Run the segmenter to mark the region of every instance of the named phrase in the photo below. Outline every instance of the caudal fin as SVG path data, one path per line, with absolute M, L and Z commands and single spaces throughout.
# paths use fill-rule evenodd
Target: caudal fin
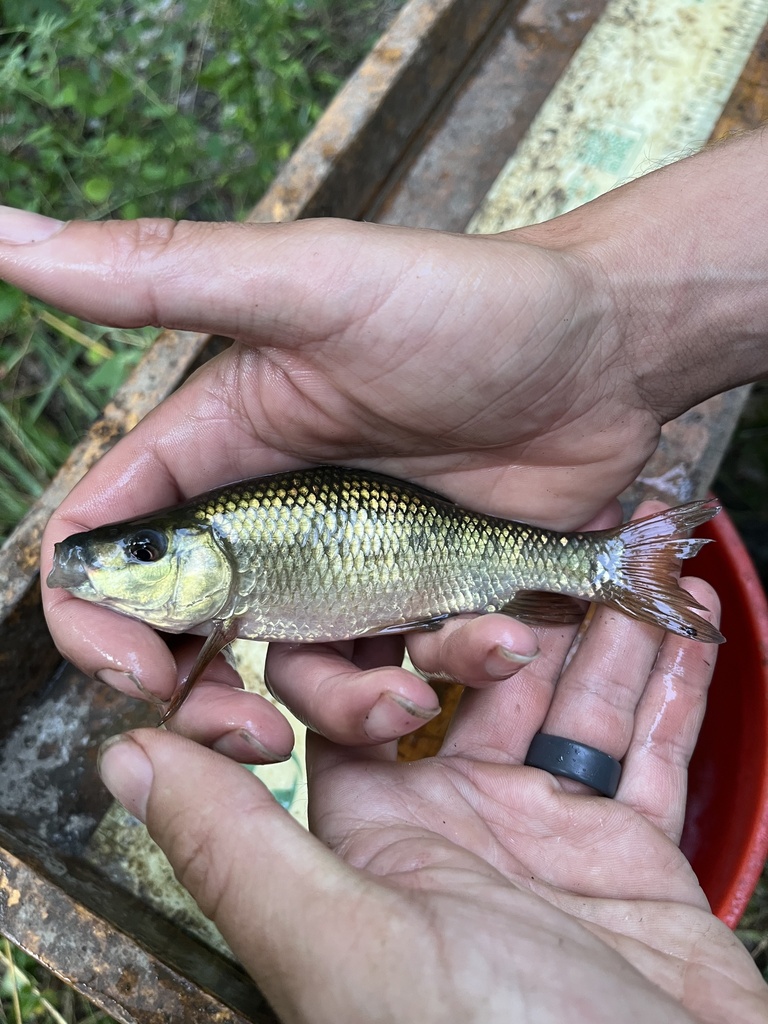
M 689 531 L 710 519 L 720 511 L 720 506 L 713 500 L 693 502 L 633 521 L 607 533 L 620 542 L 611 582 L 606 584 L 601 596 L 602 600 L 634 617 L 660 626 L 679 635 L 703 642 L 723 643 L 725 639 L 717 629 L 693 610 L 705 610 L 678 582 L 681 561 L 693 557 L 709 540 L 685 536 Z

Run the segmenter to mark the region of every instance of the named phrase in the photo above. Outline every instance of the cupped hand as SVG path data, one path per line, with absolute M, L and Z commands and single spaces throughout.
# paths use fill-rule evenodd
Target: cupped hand
M 237 344 L 203 368 L 119 443 L 80 483 L 52 518 L 43 540 L 42 572 L 47 575 L 55 542 L 74 532 L 154 510 L 214 486 L 303 463 L 344 460 L 419 482 L 475 509 L 562 528 L 581 526 L 630 482 L 657 442 L 658 420 L 638 395 L 624 355 L 605 326 L 614 317 L 591 265 L 564 245 L 537 244 L 530 233 L 482 238 L 331 221 L 275 225 L 216 225 L 144 221 L 62 225 L 45 241 L 46 222 L 33 221 L 26 235 L 8 211 L 0 216 L 0 238 L 10 216 L 19 244 L 0 244 L 0 275 L 84 318 L 127 326 L 151 323 L 231 335 Z M 148 627 L 44 587 L 44 603 L 53 637 L 65 656 L 88 672 L 131 693 L 167 700 L 183 674 L 163 640 Z M 354 659 L 367 669 L 354 706 L 340 699 L 316 699 L 314 725 L 330 737 L 345 731 L 349 742 L 393 737 L 418 726 L 437 709 L 425 683 L 392 668 L 392 647 L 358 645 Z M 205 717 L 191 703 L 174 727 L 253 760 L 236 736 L 247 733 L 275 756 L 284 756 L 289 736 L 277 717 L 229 685 L 233 677 L 225 665 L 209 668 Z M 537 650 L 533 633 L 509 619 L 464 625 L 460 641 L 451 644 L 474 669 L 458 673 L 465 682 L 492 681 L 509 674 Z M 430 671 L 459 622 L 421 651 Z M 188 666 L 189 648 L 181 647 L 178 660 Z
M 461 502 L 559 528 L 580 526 L 630 482 L 657 442 L 658 419 L 640 395 L 614 327 L 615 309 L 591 262 L 553 243 L 550 229 L 547 248 L 514 235 L 466 236 L 369 224 L 320 220 L 281 225 L 181 223 L 150 221 L 67 224 L 46 241 L 0 247 L 0 272 L 5 278 L 85 318 L 125 326 L 153 324 L 229 335 L 239 343 L 210 363 L 117 447 L 61 516 L 135 514 L 235 479 L 305 463 L 357 461 L 390 474 L 425 483 Z
M 698 734 L 715 657 L 713 649 L 600 608 L 574 654 L 572 627 L 541 630 L 542 656 L 511 679 L 465 694 L 438 756 L 416 763 L 395 762 L 394 743 L 350 749 L 310 735 L 308 749 L 311 835 L 278 806 L 260 782 L 230 760 L 179 737 L 149 729 L 129 734 L 104 749 L 100 770 L 109 788 L 129 809 L 145 820 L 182 881 L 216 924 L 285 1022 L 349 1024 L 403 1020 L 551 1024 L 565 1020 L 592 1024 L 658 1021 L 758 1024 L 768 1014 L 768 992 L 746 950 L 711 913 L 693 872 L 678 847 L 685 807 L 688 762 Z M 588 743 L 624 761 L 622 780 L 613 801 L 522 763 L 537 730 Z M 706 584 L 690 578 L 684 585 L 717 616 L 717 598 Z

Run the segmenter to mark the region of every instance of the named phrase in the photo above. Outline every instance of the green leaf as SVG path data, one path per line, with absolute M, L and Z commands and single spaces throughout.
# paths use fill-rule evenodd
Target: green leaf
M 88 179 L 83 186 L 83 193 L 90 202 L 96 205 L 101 205 L 108 199 L 112 191 L 112 182 L 105 177 L 100 176 Z
M 56 93 L 51 100 L 51 107 L 55 109 L 67 106 L 76 106 L 78 99 L 78 94 L 77 89 L 74 83 L 69 83 Z
M 24 302 L 24 293 L 10 285 L 0 280 L 0 326 L 8 326 L 18 315 L 22 309 Z
M 117 353 L 111 358 L 101 363 L 88 377 L 88 390 L 104 390 L 110 395 L 118 388 L 124 379 L 127 371 L 136 363 L 141 354 L 140 350 L 133 351 L 125 350 Z
M 141 166 L 141 175 L 146 181 L 153 182 L 159 182 L 165 180 L 168 174 L 169 169 L 165 164 L 146 163 Z

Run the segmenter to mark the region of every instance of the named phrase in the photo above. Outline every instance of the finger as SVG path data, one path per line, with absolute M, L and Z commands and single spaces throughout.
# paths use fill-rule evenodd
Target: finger
M 713 674 L 718 646 L 685 640 L 667 632 L 664 638 L 657 661 L 637 710 L 632 738 L 624 760 L 624 770 L 616 799 L 629 805 L 654 823 L 676 843 L 680 840 L 684 819 L 687 791 L 688 767 L 704 717 L 707 692 Z M 709 584 L 695 578 L 684 578 L 680 584 L 710 611 L 700 613 L 709 621 L 719 625 L 719 599 Z
M 195 686 L 187 699 L 167 724 L 168 729 L 218 751 L 241 763 L 260 764 L 279 762 L 289 757 L 294 745 L 294 734 L 291 726 L 275 705 L 258 694 L 245 691 L 239 675 L 223 656 L 219 656 L 208 665 L 201 680 Z M 176 659 L 178 684 L 186 679 L 193 666 L 203 641 L 185 637 L 173 644 L 172 651 Z
M 657 654 L 663 633 L 658 627 L 638 622 L 608 608 L 599 607 L 556 687 L 551 704 L 541 728 L 541 732 L 563 737 L 592 746 L 620 760 L 626 752 L 633 730 L 635 712 Z
M 418 728 L 439 713 L 440 708 L 436 693 L 423 679 L 390 663 L 375 664 L 383 654 L 384 648 L 379 647 L 380 656 L 369 659 L 367 642 L 348 642 L 342 644 L 271 645 L 267 656 L 266 673 L 270 690 L 288 705 L 296 716 L 315 731 L 337 743 L 352 746 L 387 743 Z
M 118 800 L 147 824 L 151 835 L 166 854 L 178 878 L 214 922 L 282 1020 L 317 1020 L 317 994 L 325 992 L 323 1020 L 367 1019 L 369 991 L 376 991 L 374 974 L 383 969 L 403 978 L 402 947 L 395 940 L 402 932 L 395 924 L 410 913 L 406 899 L 351 869 L 286 813 L 259 780 L 227 759 L 177 736 L 141 729 L 103 748 L 100 769 L 105 783 Z M 358 957 L 349 936 L 377 935 L 375 965 L 364 944 Z M 328 965 L 342 959 L 348 966 L 338 984 L 327 990 Z M 408 984 L 419 984 L 415 975 Z
M 367 282 L 377 294 L 381 280 L 380 267 L 370 260 L 371 246 L 379 244 L 385 252 L 398 230 L 336 220 L 316 220 L 277 225 L 175 222 L 169 219 L 122 221 L 52 223 L 53 235 L 26 244 L 0 244 L 0 272 L 4 279 L 71 313 L 96 322 L 130 327 L 156 325 L 237 337 L 244 333 L 268 334 L 273 343 L 298 330 L 322 337 L 334 332 L 376 296 L 360 285 Z M 8 237 L 5 225 L 24 216 L 22 212 L 0 210 L 0 240 Z M 231 299 L 243 293 L 245 281 L 252 300 L 244 304 Z M 364 240 L 369 259 L 358 259 L 359 248 Z
M 260 695 L 207 679 L 197 684 L 189 698 L 168 723 L 168 729 L 210 748 L 242 764 L 264 764 L 282 762 L 290 756 L 294 743 L 294 733 L 289 723 L 273 704 Z
M 286 467 L 286 456 L 276 455 L 255 439 L 249 422 L 230 408 L 238 384 L 248 388 L 251 384 L 245 365 L 249 357 L 244 356 L 238 371 L 237 354 L 223 354 L 228 358 L 208 363 L 201 374 L 171 396 L 100 460 L 96 468 L 82 479 L 51 518 L 44 533 L 41 548 L 41 572 L 44 581 L 52 566 L 54 545 L 75 533 L 174 505 L 184 498 L 225 482 Z M 88 674 L 119 673 L 137 679 L 136 684 L 113 682 L 121 688 L 135 691 L 137 687 L 166 700 L 175 686 L 174 668 L 161 640 L 148 626 L 78 600 L 62 589 L 52 589 L 43 583 L 42 600 L 53 639 L 64 655 Z
M 61 591 L 48 591 L 44 601 L 49 626 L 57 647 L 65 659 L 77 665 L 84 673 L 131 696 L 155 702 L 168 700 L 176 687 L 178 676 L 175 662 L 168 648 L 159 635 L 149 627 L 104 608 L 89 604 Z
M 558 682 L 552 703 L 542 726 L 543 732 L 590 745 L 620 760 L 626 753 L 634 727 L 635 710 L 644 690 L 664 633 L 659 627 L 637 621 L 602 605 L 595 610 L 594 616 L 575 653 Z M 640 518 L 664 507 L 662 503 L 646 502 L 639 507 L 633 518 Z
M 577 626 L 540 627 L 537 632 L 541 652 L 535 660 L 512 677 L 480 689 L 466 689 L 446 735 L 440 753 L 442 757 L 452 756 L 467 757 L 504 764 L 522 764 L 534 734 L 540 729 L 552 699 L 556 683 L 577 631 Z
M 438 631 L 413 633 L 407 639 L 407 647 L 414 665 L 426 675 L 449 678 L 471 687 L 480 687 L 509 677 L 531 662 L 538 655 L 538 638 L 532 629 L 520 622 L 505 615 L 462 616 L 448 619 Z

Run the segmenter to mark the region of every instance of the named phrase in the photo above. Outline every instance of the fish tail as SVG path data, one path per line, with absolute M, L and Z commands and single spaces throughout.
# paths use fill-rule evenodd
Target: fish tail
M 612 578 L 601 590 L 600 600 L 637 618 L 661 626 L 676 634 L 703 642 L 722 643 L 725 639 L 718 629 L 693 610 L 707 610 L 679 585 L 680 562 L 696 555 L 709 539 L 686 537 L 688 532 L 718 514 L 721 506 L 711 499 L 693 502 L 630 522 L 605 534 L 619 542 L 617 557 Z

